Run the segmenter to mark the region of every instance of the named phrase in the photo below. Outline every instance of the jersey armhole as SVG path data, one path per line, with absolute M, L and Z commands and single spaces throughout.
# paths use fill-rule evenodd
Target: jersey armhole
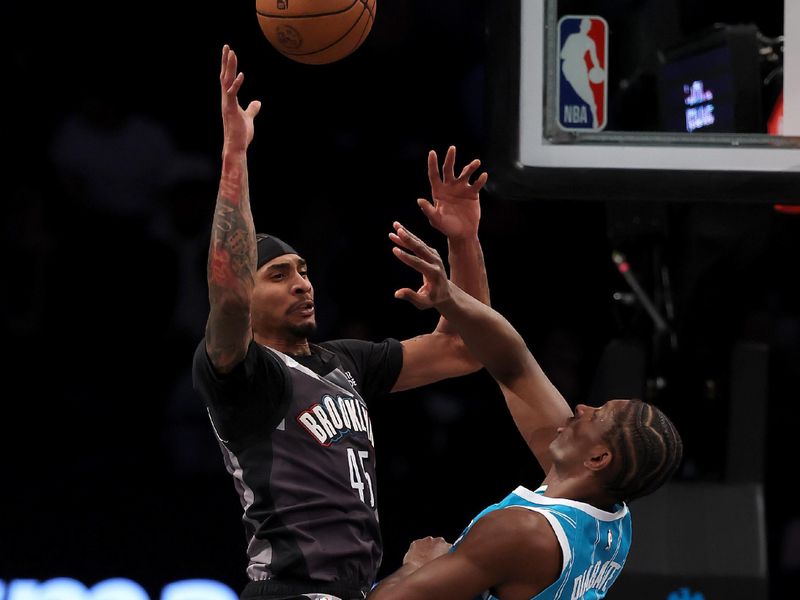
M 283 396 L 273 412 L 268 422 L 269 431 L 272 432 L 282 423 L 286 416 L 293 393 L 293 381 L 289 368 L 278 354 L 274 352 L 268 347 L 262 346 L 270 355 L 272 359 L 279 367 L 283 374 L 284 384 Z
M 571 551 L 566 534 L 561 524 L 555 516 L 549 511 L 534 507 L 517 505 L 514 507 L 523 508 L 538 513 L 545 517 L 553 530 L 561 548 L 562 554 L 562 564 L 561 575 L 566 571 L 572 560 Z

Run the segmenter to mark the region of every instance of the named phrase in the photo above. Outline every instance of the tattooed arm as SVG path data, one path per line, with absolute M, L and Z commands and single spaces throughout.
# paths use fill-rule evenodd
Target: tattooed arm
M 243 81 L 243 73 L 237 73 L 237 59 L 234 51 L 225 45 L 222 52 L 220 79 L 224 139 L 222 157 L 222 170 L 212 228 L 207 271 L 210 306 L 210 312 L 206 327 L 206 351 L 216 370 L 221 373 L 230 372 L 244 357 L 251 339 L 250 304 L 256 266 L 256 248 L 255 231 L 249 199 L 246 152 L 254 133 L 253 121 L 261 106 L 259 101 L 253 101 L 243 110 L 239 104 L 237 95 Z

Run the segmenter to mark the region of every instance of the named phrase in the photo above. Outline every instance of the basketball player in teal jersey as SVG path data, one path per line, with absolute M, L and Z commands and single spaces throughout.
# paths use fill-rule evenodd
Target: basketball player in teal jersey
M 549 381 L 515 329 L 499 313 L 463 292 L 448 279 L 439 254 L 396 222 L 391 238 L 397 246 L 392 250 L 400 260 L 423 275 L 423 286 L 416 292 L 404 287 L 395 294 L 421 308 L 435 307 L 461 335 L 468 347 L 499 383 L 516 424 L 547 476 L 535 491 L 519 486 L 508 497 L 477 515 L 452 547 L 440 538 L 427 538 L 413 542 L 400 569 L 377 585 L 369 600 L 470 600 L 474 598 L 513 600 L 595 600 L 604 597 L 625 563 L 631 540 L 631 519 L 626 502 L 653 492 L 671 477 L 682 458 L 682 442 L 673 424 L 658 408 L 637 400 L 611 400 L 599 408 L 577 405 L 575 414 Z

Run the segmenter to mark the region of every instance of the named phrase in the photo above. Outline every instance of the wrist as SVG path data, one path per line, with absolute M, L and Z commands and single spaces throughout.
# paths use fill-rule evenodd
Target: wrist
M 447 237 L 449 249 L 452 251 L 457 251 L 463 248 L 471 248 L 480 243 L 477 231 L 456 235 L 451 235 Z
M 449 280 L 447 283 L 447 292 L 439 295 L 433 302 L 434 307 L 443 317 L 447 318 L 447 313 L 455 306 L 455 300 L 453 290 L 454 285 Z
M 242 151 L 223 148 L 222 159 L 222 171 L 223 177 L 239 177 L 246 163 L 246 152 Z
M 222 154 L 223 160 L 227 159 L 240 161 L 246 157 L 247 148 L 243 147 L 239 144 L 234 144 L 226 141 L 223 143 Z

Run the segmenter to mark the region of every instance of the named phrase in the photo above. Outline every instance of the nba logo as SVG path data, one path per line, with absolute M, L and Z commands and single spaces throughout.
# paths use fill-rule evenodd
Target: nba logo
M 607 68 L 608 24 L 601 16 L 591 16 L 569 15 L 561 18 L 558 23 L 558 75 L 556 107 L 557 111 L 557 123 L 563 129 L 569 131 L 599 131 L 605 128 L 607 121 Z

